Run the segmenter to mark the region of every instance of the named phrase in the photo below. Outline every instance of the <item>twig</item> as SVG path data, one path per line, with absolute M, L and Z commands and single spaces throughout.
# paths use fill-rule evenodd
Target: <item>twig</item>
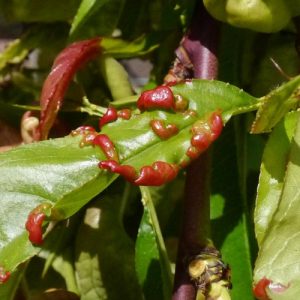
M 271 57 L 269 58 L 271 62 L 276 69 L 285 79 L 290 80 L 292 79 L 292 77 L 288 75 L 276 61 L 276 60 Z
M 172 300 L 195 300 L 197 292 L 195 286 L 191 281 L 187 272 L 187 266 L 186 262 L 187 258 L 197 254 L 202 250 L 211 244 L 208 240 L 210 228 L 210 212 L 209 193 L 208 189 L 210 166 L 210 157 L 209 152 L 205 152 L 199 159 L 195 160 L 187 170 L 184 205 L 182 233 L 180 238 L 175 277 L 173 296 Z M 182 40 L 181 45 L 186 51 L 193 66 L 193 78 L 214 79 L 217 77 L 218 68 L 217 49 L 219 33 L 219 23 L 213 19 L 207 12 L 202 3 L 198 7 L 189 31 Z

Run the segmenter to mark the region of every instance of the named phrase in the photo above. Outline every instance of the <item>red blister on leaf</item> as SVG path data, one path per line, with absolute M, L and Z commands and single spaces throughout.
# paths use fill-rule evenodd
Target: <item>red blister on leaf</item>
M 10 272 L 5 270 L 4 268 L 0 266 L 0 284 L 2 284 L 6 282 L 7 282 L 10 277 Z
M 106 124 L 117 120 L 118 116 L 118 114 L 117 110 L 113 107 L 109 107 L 104 115 L 100 118 L 99 123 L 99 127 L 100 129 Z
M 99 167 L 103 169 L 108 170 L 113 173 L 119 174 L 125 178 L 127 180 L 132 183 L 133 183 L 136 177 L 136 173 L 135 169 L 131 166 L 127 165 L 120 165 L 120 164 L 113 160 L 105 160 L 107 161 L 102 161 L 99 163 Z
M 268 287 L 271 282 L 270 280 L 266 278 L 262 278 L 255 286 L 254 285 L 253 292 L 255 296 L 258 300 L 270 300 L 266 292 L 266 288 Z
M 167 126 L 163 120 L 151 120 L 150 125 L 152 129 L 156 134 L 158 136 L 162 139 L 164 140 L 169 138 L 174 135 L 178 133 L 179 130 L 175 124 L 168 124 Z
M 98 134 L 100 135 L 96 135 L 92 142 L 95 145 L 99 146 L 103 151 L 105 155 L 108 160 L 113 160 L 117 162 L 119 161 L 118 154 L 113 143 L 107 135 L 103 134 Z
M 154 109 L 167 109 L 167 110 L 171 109 L 175 110 L 175 102 L 173 93 L 171 89 L 167 86 L 159 86 L 152 90 L 144 91 L 139 98 L 137 102 L 137 104 L 138 108 L 142 111 Z
M 152 166 L 145 166 L 141 168 L 139 177 L 134 181 L 134 184 L 141 186 L 159 186 L 166 183 L 171 181 L 172 180 L 177 176 L 178 172 L 178 167 L 172 164 L 170 164 L 166 162 L 161 161 L 157 161 L 152 164 Z
M 78 135 L 79 134 L 88 134 L 94 132 L 96 132 L 95 128 L 94 128 L 90 126 L 81 126 L 71 132 L 71 135 L 74 136 Z
M 199 151 L 196 147 L 192 146 L 191 146 L 187 149 L 186 154 L 191 160 L 193 160 L 199 157 L 199 156 L 202 152 L 203 151 Z
M 216 112 L 212 114 L 210 122 L 211 122 L 210 127 L 211 127 L 212 135 L 212 139 L 213 141 L 217 139 L 221 133 L 223 129 L 223 123 L 221 115 L 219 112 Z
M 29 214 L 26 222 L 25 227 L 29 234 L 29 239 L 33 244 L 40 245 L 43 243 L 43 222 L 45 221 L 46 217 L 46 212 L 51 209 L 51 205 L 47 203 L 43 203 L 45 204 L 41 204 L 32 210 Z
M 33 244 L 40 245 L 43 243 L 43 233 L 42 228 L 43 220 L 44 222 L 46 215 L 44 214 L 46 213 L 33 211 L 29 215 L 27 221 L 25 225 L 26 230 L 29 232 L 29 239 Z
M 40 140 L 47 139 L 50 130 L 56 117 L 57 113 L 61 106 L 64 96 L 69 84 L 77 70 L 94 57 L 100 52 L 100 38 L 93 38 L 95 39 L 86 40 L 73 43 L 63 50 L 56 58 L 54 62 L 50 73 L 44 83 L 40 98 L 41 113 L 38 139 Z
M 223 123 L 221 115 L 219 112 L 214 112 L 209 118 L 208 120 L 200 120 L 195 123 L 190 131 L 193 135 L 191 139 L 191 146 L 187 150 L 186 154 L 191 160 L 195 159 L 209 147 L 211 143 L 217 139 L 220 135 L 222 131 L 223 127 Z
M 152 166 L 146 166 L 142 167 L 138 176 L 137 175 L 136 171 L 133 166 L 127 165 L 121 165 L 114 160 L 107 160 L 99 162 L 99 167 L 114 173 L 119 174 L 127 180 L 132 183 L 139 186 L 143 185 L 144 186 L 159 186 L 168 182 L 172 180 L 177 176 L 179 168 L 175 165 L 160 161 L 153 163 Z
M 191 145 L 197 148 L 198 151 L 201 152 L 205 151 L 210 145 L 211 143 L 211 136 L 204 132 L 205 133 L 201 133 L 194 135 L 193 136 L 191 140 Z
M 125 120 L 129 120 L 131 117 L 131 110 L 129 109 L 125 109 L 127 108 L 119 110 L 117 114 L 119 115 L 117 116 Z

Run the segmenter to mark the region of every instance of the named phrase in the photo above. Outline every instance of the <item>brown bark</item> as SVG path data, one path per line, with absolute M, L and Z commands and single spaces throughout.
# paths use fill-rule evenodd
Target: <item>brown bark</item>
M 187 172 L 185 191 L 182 232 L 180 237 L 176 267 L 173 296 L 172 300 L 190 300 L 195 299 L 197 290 L 194 285 L 190 280 L 187 270 L 187 260 L 192 256 L 201 252 L 202 249 L 210 245 L 208 240 L 210 228 L 209 224 L 210 220 L 210 216 L 209 189 L 210 158 L 209 151 L 203 154 L 188 167 Z M 190 29 L 180 44 L 186 51 L 193 66 L 193 78 L 214 79 L 217 77 L 218 69 L 217 48 L 219 35 L 219 23 L 210 16 L 202 4 L 200 4 L 193 19 Z

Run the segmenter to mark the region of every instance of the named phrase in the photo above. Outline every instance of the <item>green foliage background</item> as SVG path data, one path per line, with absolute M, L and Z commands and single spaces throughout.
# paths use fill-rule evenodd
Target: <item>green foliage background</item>
M 220 138 L 212 147 L 211 194 L 211 236 L 214 244 L 221 251 L 223 259 L 232 269 L 232 299 L 253 299 L 252 284 L 265 277 L 290 288 L 283 294 L 266 291 L 271 299 L 294 299 L 300 290 L 297 270 L 299 262 L 297 251 L 299 226 L 298 212 L 300 204 L 298 184 L 299 172 L 299 115 L 297 111 L 299 95 L 299 58 L 293 47 L 298 34 L 292 23 L 273 34 L 260 33 L 222 23 L 219 53 L 219 81 L 194 80 L 192 84 L 183 83 L 172 87 L 173 92 L 189 99 L 189 106 L 198 112 L 197 118 L 187 121 L 179 114 L 162 111 L 145 112 L 128 121 L 120 121 L 107 125 L 103 130 L 115 143 L 122 156 L 122 161 L 138 168 L 158 160 L 178 163 L 189 146 L 191 125 L 199 119 L 204 120 L 215 110 L 221 110 L 225 128 Z M 62 295 L 81 295 L 81 299 L 119 299 L 121 294 L 126 299 L 171 299 L 176 251 L 180 229 L 185 172 L 181 172 L 176 180 L 160 188 L 146 187 L 138 188 L 125 183 L 123 179 L 99 169 L 97 165 L 105 156 L 97 147 L 79 147 L 80 137 L 67 136 L 18 147 L 0 155 L 0 264 L 12 273 L 10 281 L 0 286 L 0 299 L 16 299 L 21 294 L 29 299 L 44 299 L 46 289 L 55 288 Z M 193 16 L 195 1 L 172 0 L 168 1 L 94 0 L 45 1 L 41 6 L 39 1 L 4 1 L 0 2 L 1 17 L 6 26 L 17 23 L 22 32 L 0 55 L 0 119 L 12 127 L 19 128 L 22 114 L 29 109 L 39 113 L 38 100 L 42 85 L 56 55 L 71 42 L 101 35 L 102 55 L 79 71 L 69 88 L 59 116 L 67 125 L 67 133 L 81 124 L 95 125 L 107 106 L 136 108 L 135 104 L 140 92 L 161 83 L 175 57 L 174 53 Z M 35 247 L 29 241 L 24 225 L 30 211 L 38 205 L 46 202 L 52 205 L 52 230 L 48 232 L 43 247 Z M 153 67 L 147 84 L 133 89 L 127 72 L 122 65 L 124 61 L 137 57 L 151 62 Z M 149 120 L 159 117 L 177 125 L 181 132 L 170 140 L 162 141 L 153 134 L 149 134 Z M 271 56 L 292 79 L 287 80 L 270 62 Z M 30 66 L 28 59 L 34 53 L 36 59 L 35 67 Z

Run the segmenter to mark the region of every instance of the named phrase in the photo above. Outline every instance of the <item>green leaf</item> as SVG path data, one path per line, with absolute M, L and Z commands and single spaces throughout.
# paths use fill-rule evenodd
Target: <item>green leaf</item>
M 230 84 L 219 81 L 193 80 L 176 85 L 172 87 L 173 92 L 181 95 L 190 101 L 190 105 L 189 108 L 196 110 L 200 114 L 205 115 L 205 114 L 219 109 L 221 111 L 224 124 L 230 119 L 232 115 L 240 114 L 246 112 L 257 109 L 259 104 L 256 99 L 240 89 Z
M 38 248 L 32 246 L 28 239 L 27 233 L 25 230 L 25 222 L 30 211 L 41 203 L 49 203 L 52 205 L 56 204 L 58 209 L 67 217 L 76 212 L 83 204 L 89 200 L 109 184 L 112 179 L 101 179 L 97 176 L 99 173 L 97 166 L 98 161 L 96 156 L 97 152 L 101 155 L 100 150 L 89 147 L 81 149 L 78 146 L 78 138 L 67 137 L 66 138 L 49 141 L 16 148 L 12 151 L 1 154 L 0 163 L 1 180 L 1 203 L 3 206 L 0 227 L 0 243 L 1 247 L 0 256 L 0 260 L 3 265 L 10 270 L 14 270 L 17 265 L 38 252 Z M 81 177 L 79 174 L 85 174 Z
M 98 162 L 105 159 L 104 153 L 97 147 L 79 147 L 80 137 L 69 136 L 64 138 L 51 140 L 19 147 L 11 151 L 0 154 L 0 200 L 2 209 L 0 215 L 0 263 L 11 272 L 22 262 L 28 259 L 39 251 L 39 247 L 33 247 L 28 240 L 28 234 L 25 230 L 24 225 L 30 211 L 42 203 L 49 203 L 52 207 L 52 218 L 62 219 L 70 217 L 95 196 L 106 188 L 117 176 L 107 171 L 98 168 Z M 257 104 L 256 99 L 234 87 L 221 82 L 195 80 L 172 87 L 173 91 L 180 94 L 189 101 L 189 108 L 197 111 L 197 116 L 187 118 L 184 114 L 165 111 L 153 111 L 135 115 L 128 121 L 120 119 L 103 127 L 102 133 L 107 134 L 114 143 L 119 155 L 121 164 L 129 164 L 138 170 L 145 165 L 150 165 L 156 161 L 163 161 L 176 164 L 188 159 L 186 152 L 190 145 L 191 127 L 197 120 L 209 117 L 211 112 L 221 110 L 225 123 L 231 115 L 255 109 Z M 151 129 L 149 124 L 152 119 L 161 119 L 176 125 L 179 130 L 178 134 L 166 140 L 161 140 Z
M 266 145 L 263 156 L 260 173 L 254 217 L 256 237 L 259 245 L 261 244 L 270 224 L 270 223 L 275 212 L 278 207 L 282 191 L 287 164 L 290 152 L 290 148 L 299 113 L 289 113 L 286 118 L 275 127 Z
M 126 97 L 133 95 L 133 91 L 129 79 L 128 74 L 122 65 L 116 60 L 112 56 L 103 55 L 100 59 L 100 68 L 105 81 L 109 88 L 111 93 L 114 100 Z
M 76 241 L 76 260 L 75 264 L 76 268 L 76 272 L 82 300 L 107 299 L 120 299 L 120 295 L 126 299 L 143 299 L 138 284 L 134 267 L 134 244 L 125 231 L 119 217 L 123 199 L 120 195 L 108 195 L 100 197 L 87 208 L 83 221 L 80 227 Z
M 60 33 L 64 31 L 64 27 L 60 26 L 51 26 L 39 25 L 31 28 L 23 35 L 19 38 L 10 43 L 0 55 L 0 70 L 2 70 L 9 64 L 20 64 L 27 56 L 31 50 L 40 47 L 40 45 L 44 45 L 51 40 L 51 42 L 54 42 L 54 38 Z
M 295 77 L 295 78 L 276 89 L 269 94 L 261 98 L 262 105 L 260 107 L 257 113 L 256 119 L 253 123 L 251 130 L 251 133 L 259 133 L 271 131 L 271 130 L 285 115 L 289 111 L 296 108 L 298 102 L 300 97 L 299 92 L 300 76 Z
M 299 160 L 300 154 L 300 120 L 298 115 L 297 123 L 295 133 L 291 145 L 291 151 L 287 163 L 287 167 L 281 196 L 279 200 L 278 206 L 269 225 L 266 233 L 261 245 L 254 271 L 254 282 L 257 283 L 263 278 L 270 280 L 275 284 L 266 288 L 267 294 L 273 299 L 295 299 L 290 295 L 299 295 L 300 291 L 299 277 L 300 259 L 298 248 L 300 241 L 300 223 L 299 221 L 300 189 L 298 181 L 300 174 L 300 164 Z M 285 287 L 281 293 L 275 291 L 274 285 L 281 285 Z
M 26 39 L 22 38 L 24 39 L 17 39 L 10 43 L 5 50 L 1 53 L 0 58 L 0 67 L 1 71 L 8 63 L 13 64 L 11 63 L 17 64 L 23 61 L 27 55 L 31 47 L 34 49 L 34 45 L 30 45 L 32 46 L 30 47 L 26 47 Z
M 18 287 L 20 283 L 23 276 L 25 270 L 25 266 L 23 265 L 24 266 L 19 266 L 17 270 L 10 276 L 9 280 L 5 284 L 1 284 L 0 287 L 0 298 L 4 300 L 11 300 L 15 299 L 15 295 Z
M 170 299 L 172 290 L 172 279 L 170 265 L 162 235 L 149 189 L 146 187 L 141 187 L 142 196 L 142 200 L 144 207 L 144 213 L 140 225 L 136 245 L 136 268 L 139 281 L 143 289 L 145 299 Z
M 79 30 L 82 25 L 88 20 L 88 18 L 105 4 L 109 1 L 107 0 L 82 0 L 77 12 L 72 23 L 70 33 L 71 36 L 75 34 L 77 30 Z
M 233 300 L 254 300 L 251 289 L 252 279 L 251 252 L 251 245 L 254 241 L 251 237 L 249 230 L 247 219 L 249 212 L 245 206 L 239 180 L 238 160 L 243 158 L 237 154 L 237 142 L 235 134 L 235 129 L 232 122 L 229 122 L 219 139 L 215 144 L 213 148 L 213 155 L 211 195 L 211 224 L 212 238 L 213 242 L 222 254 L 223 261 L 229 265 L 232 271 L 232 276 L 231 280 L 233 286 L 231 294 Z
M 52 263 L 52 266 L 55 271 L 61 275 L 65 279 L 66 285 L 67 290 L 74 293 L 78 294 L 78 289 L 76 280 L 75 275 L 73 256 L 73 248 L 70 247 L 65 249 L 61 255 L 57 255 L 54 259 Z
M 78 289 L 75 277 L 74 262 L 74 255 L 73 251 L 74 245 L 74 241 L 81 221 L 82 215 L 81 213 L 78 213 L 73 216 L 62 222 L 58 222 L 48 235 L 42 249 L 38 254 L 38 256 L 45 259 L 43 270 L 41 276 L 42 278 L 46 278 L 51 272 L 51 267 L 59 274 L 64 278 L 67 290 L 78 294 Z
M 125 0 L 111 0 L 106 2 L 98 9 L 93 9 L 91 13 L 86 17 L 85 21 L 77 27 L 78 28 L 73 30 L 75 31 L 70 33 L 70 39 L 75 41 L 76 40 L 80 40 L 93 38 L 96 36 L 109 36 L 118 35 L 120 31 L 117 27 L 120 16 L 123 10 Z
M 157 41 L 150 35 L 141 35 L 141 36 L 132 41 L 128 41 L 120 39 L 115 38 L 103 37 L 101 41 L 101 45 L 103 49 L 103 54 L 111 55 L 116 58 L 126 58 L 145 55 L 151 52 L 156 49 L 159 45 Z

